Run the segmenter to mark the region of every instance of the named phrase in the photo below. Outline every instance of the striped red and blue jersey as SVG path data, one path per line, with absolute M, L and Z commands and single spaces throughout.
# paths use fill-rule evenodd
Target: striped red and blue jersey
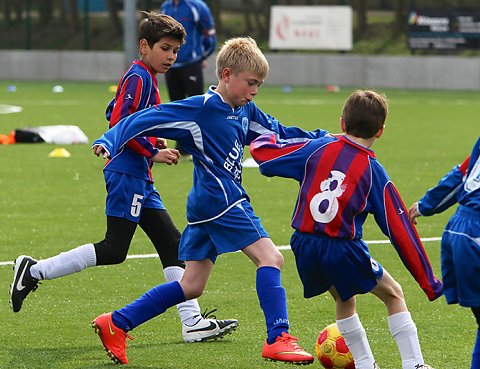
M 123 76 L 118 86 L 115 98 L 111 101 L 106 110 L 106 117 L 109 122 L 109 128 L 115 126 L 121 119 L 138 111 L 160 103 L 160 97 L 156 77 L 141 60 L 136 60 Z M 128 142 L 126 146 L 117 155 L 107 162 L 105 170 L 129 174 L 142 179 L 153 181 L 151 172 L 151 168 L 153 164 L 150 159 L 159 151 L 155 146 L 156 138 L 142 137 L 136 137 Z
M 260 165 L 260 172 L 267 176 L 278 176 L 296 179 L 301 184 L 291 224 L 298 231 L 313 234 L 319 234 L 349 240 L 362 238 L 362 228 L 368 214 L 372 214 L 383 233 L 388 237 L 398 253 L 402 261 L 431 301 L 443 293 L 442 284 L 434 275 L 429 261 L 415 228 L 408 219 L 408 212 L 398 192 L 382 166 L 376 159 L 373 151 L 357 144 L 343 136 L 335 137 L 325 137 L 293 143 L 286 143 L 279 140 L 273 135 L 262 135 L 250 144 L 250 153 Z
M 440 180 L 437 186 L 430 189 L 418 203 L 418 210 L 421 215 L 428 216 L 440 213 L 457 203 L 464 206 L 480 211 L 480 137 L 475 144 L 471 153 L 462 163 L 456 166 Z

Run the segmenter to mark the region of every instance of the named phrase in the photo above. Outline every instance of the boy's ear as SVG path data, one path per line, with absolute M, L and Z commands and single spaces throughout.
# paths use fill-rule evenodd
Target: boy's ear
M 380 138 L 382 135 L 384 131 L 385 125 L 383 125 L 379 130 L 375 136 L 376 139 Z
M 144 38 L 139 41 L 139 50 L 141 55 L 146 55 L 149 47 L 147 40 Z
M 225 83 L 229 83 L 232 73 L 230 69 L 231 68 L 224 68 L 222 72 L 222 78 Z
M 342 132 L 346 133 L 346 125 L 344 120 L 343 117 L 340 117 L 340 123 Z

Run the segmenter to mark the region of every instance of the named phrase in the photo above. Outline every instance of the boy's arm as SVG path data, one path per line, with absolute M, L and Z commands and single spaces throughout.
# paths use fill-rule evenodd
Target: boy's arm
M 109 129 L 114 126 L 123 118 L 145 108 L 144 103 L 142 100 L 142 93 L 145 88 L 143 79 L 138 74 L 133 74 L 126 79 L 122 85 L 120 91 L 117 91 L 116 101 L 111 114 L 109 124 Z M 151 140 L 146 137 L 136 137 L 128 142 L 127 145 L 138 154 L 144 156 L 148 159 L 152 159 L 159 151 L 155 146 L 155 140 Z
M 463 163 L 455 167 L 446 175 L 441 179 L 438 185 L 428 190 L 424 197 L 412 206 L 409 210 L 409 218 L 415 225 L 417 216 L 430 216 L 444 211 L 453 205 L 457 202 L 457 193 L 460 187 L 463 185 L 469 164 L 470 155 Z
M 319 138 L 327 135 L 329 132 L 321 129 L 317 129 L 313 131 L 305 131 L 300 128 L 291 126 L 290 127 L 284 126 L 275 118 L 263 112 L 251 102 L 251 105 L 254 110 L 247 134 L 247 144 L 248 144 L 262 134 L 275 134 L 277 138 L 290 142 L 304 141 L 307 139 Z
M 262 174 L 266 176 L 278 176 L 296 179 L 300 181 L 302 173 L 304 170 L 305 155 L 302 150 L 309 141 L 298 142 L 294 143 L 281 143 L 274 134 L 266 134 L 260 136 L 250 144 L 250 152 L 253 158 L 259 165 L 259 169 Z
M 116 125 L 106 132 L 92 144 L 96 154 L 99 146 L 106 151 L 106 155 L 111 158 L 118 154 L 124 145 L 134 137 L 138 136 L 161 137 L 181 141 L 183 146 L 190 141 L 186 139 L 194 140 L 196 136 L 201 136 L 200 132 L 197 132 L 198 128 L 193 120 L 197 114 L 196 107 L 184 105 L 182 101 L 178 102 L 163 104 L 141 110 L 119 121 Z
M 407 211 L 404 204 L 393 183 L 388 180 L 385 183 L 377 183 L 376 189 L 372 187 L 371 198 L 374 208 L 374 213 L 375 219 L 382 231 L 390 240 L 404 264 L 431 301 L 439 297 L 443 294 L 443 289 L 442 284 L 434 274 L 432 268 L 416 230 L 409 220 Z

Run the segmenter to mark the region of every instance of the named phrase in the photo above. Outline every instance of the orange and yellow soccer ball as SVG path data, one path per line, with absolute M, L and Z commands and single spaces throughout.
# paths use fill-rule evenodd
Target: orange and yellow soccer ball
M 346 344 L 343 337 L 339 332 L 337 325 L 334 323 L 325 328 L 318 336 L 315 348 L 315 352 L 318 359 L 324 368 L 331 369 L 354 369 L 355 367 L 353 357 Z

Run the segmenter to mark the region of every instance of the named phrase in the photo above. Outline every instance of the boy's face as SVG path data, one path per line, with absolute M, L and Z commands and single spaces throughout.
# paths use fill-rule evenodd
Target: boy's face
M 174 39 L 170 37 L 163 37 L 150 48 L 145 38 L 140 41 L 140 47 L 141 59 L 154 74 L 159 73 L 165 73 L 174 63 L 176 61 L 177 55 L 181 45 L 180 41 Z
M 224 91 L 222 91 L 222 95 L 225 101 L 233 107 L 238 106 L 244 106 L 254 98 L 258 92 L 259 87 L 263 83 L 264 79 L 250 72 L 241 72 L 237 74 L 233 74 L 229 68 L 225 68 L 223 72 Z

